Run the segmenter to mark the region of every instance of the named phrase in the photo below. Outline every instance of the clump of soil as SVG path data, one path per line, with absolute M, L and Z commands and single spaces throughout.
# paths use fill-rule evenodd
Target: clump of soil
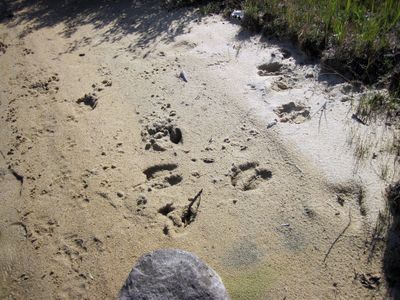
M 293 102 L 291 102 L 282 105 L 278 107 L 273 111 L 280 117 L 280 122 L 284 122 L 282 123 L 289 122 L 299 124 L 304 122 L 309 119 L 310 119 L 310 108 L 305 106 L 301 104 L 297 104 Z
M 88 106 L 89 106 L 93 109 L 95 109 L 97 105 L 98 101 L 98 99 L 94 93 L 88 93 L 90 94 L 86 94 L 82 97 L 77 100 L 76 103 L 80 104 L 83 103 Z
M 258 75 L 263 76 L 274 75 L 279 74 L 283 66 L 281 63 L 277 62 L 274 62 L 270 63 L 265 63 L 257 67 L 259 71 L 258 70 Z

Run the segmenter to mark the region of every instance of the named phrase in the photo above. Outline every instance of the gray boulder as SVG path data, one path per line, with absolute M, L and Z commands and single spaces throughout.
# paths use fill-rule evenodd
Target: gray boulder
M 120 292 L 118 299 L 123 300 L 133 299 L 138 300 L 184 299 L 217 299 L 226 300 L 230 299 L 224 286 L 219 276 L 196 256 L 190 253 L 184 251 L 173 249 L 163 249 L 152 252 L 141 257 L 130 273 L 125 283 Z

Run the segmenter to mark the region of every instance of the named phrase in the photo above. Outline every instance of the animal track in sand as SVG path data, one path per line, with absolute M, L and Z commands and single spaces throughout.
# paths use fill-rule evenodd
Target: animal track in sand
M 5 54 L 8 47 L 8 45 L 3 43 L 4 42 L 0 42 L 0 54 Z
M 247 162 L 237 166 L 233 165 L 230 172 L 231 182 L 232 186 L 236 187 L 243 191 L 247 191 L 256 189 L 263 181 L 269 180 L 272 176 L 272 172 L 264 168 L 258 168 L 259 164 L 256 162 Z
M 291 102 L 282 105 L 278 107 L 273 111 L 279 116 L 281 122 L 289 122 L 298 124 L 303 123 L 307 120 L 310 119 L 310 112 L 309 107 L 307 107 L 301 104 L 297 104 L 293 102 Z
M 179 184 L 184 178 L 178 174 L 174 174 L 170 171 L 174 171 L 178 166 L 172 163 L 168 164 L 158 164 L 147 168 L 142 172 L 146 175 L 147 181 L 151 181 L 151 187 L 158 189 L 161 189 Z
M 195 221 L 198 215 L 203 189 L 202 189 L 192 198 L 188 198 L 189 204 L 185 205 L 186 206 L 175 207 L 173 202 L 165 204 L 165 205 L 159 208 L 158 212 L 169 219 L 168 223 L 164 225 L 163 230 L 164 235 L 170 235 L 173 231 L 173 233 L 177 233 L 181 232 L 188 226 Z
M 169 143 L 177 144 L 182 143 L 183 139 L 182 133 L 181 129 L 173 124 L 171 119 L 159 119 L 145 126 L 141 133 L 142 139 L 144 143 L 146 141 L 145 150 L 161 151 L 166 151 L 168 147 L 172 147 Z
M 51 218 L 41 217 L 32 224 L 31 214 L 27 214 L 27 215 L 23 217 L 19 222 L 15 223 L 23 226 L 26 233 L 26 236 L 36 250 L 37 250 L 50 241 L 59 225 L 57 221 Z
M 164 225 L 163 230 L 164 235 L 170 235 L 170 234 L 172 230 L 175 234 L 176 233 L 185 226 L 182 220 L 183 211 L 182 207 L 176 207 L 175 208 L 174 203 L 168 203 L 159 208 L 158 213 L 164 216 L 169 220 L 167 224 Z
M 139 73 L 139 76 L 143 79 L 148 80 L 153 79 L 154 76 L 157 76 L 164 73 L 172 68 L 172 65 L 168 64 L 164 65 L 160 65 L 159 67 L 155 67 L 150 71 L 144 70 L 143 72 Z M 146 57 L 149 54 L 145 54 Z M 154 80 L 153 82 L 155 83 Z
M 28 56 L 26 55 L 34 54 L 34 53 L 31 49 L 27 48 L 24 48 L 23 51 L 23 56 Z
M 365 203 L 365 191 L 363 187 L 359 184 L 354 182 L 345 182 L 345 183 L 334 185 L 331 188 L 336 195 L 337 203 L 341 206 L 350 205 L 350 206 L 355 204 L 358 208 L 362 216 L 365 216 L 367 213 L 367 209 Z
M 154 178 L 157 173 L 165 171 L 170 171 L 175 170 L 178 166 L 177 164 L 169 163 L 167 164 L 157 164 L 150 167 L 146 168 L 143 172 L 146 176 L 148 180 Z
M 56 82 L 58 82 L 59 78 L 57 73 L 55 73 L 47 79 L 37 81 L 29 85 L 29 90 L 30 94 L 34 95 L 41 94 L 47 94 L 51 92 L 55 92 L 56 94 L 59 89 Z

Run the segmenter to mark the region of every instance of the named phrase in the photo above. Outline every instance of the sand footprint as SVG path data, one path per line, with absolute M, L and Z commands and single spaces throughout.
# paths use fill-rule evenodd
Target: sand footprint
M 147 181 L 149 182 L 151 187 L 158 189 L 162 189 L 179 184 L 183 179 L 181 175 L 171 172 L 177 169 L 178 165 L 171 163 L 165 164 L 157 164 L 146 168 L 143 172 L 146 176 Z
M 291 102 L 282 105 L 278 107 L 273 111 L 280 117 L 280 122 L 289 122 L 298 124 L 303 123 L 307 120 L 310 119 L 310 108 L 305 106 L 301 104 L 297 104 L 293 102 Z
M 260 183 L 269 179 L 272 177 L 272 172 L 264 168 L 258 168 L 259 164 L 256 162 L 247 162 L 237 166 L 233 165 L 230 172 L 231 182 L 232 186 L 236 187 L 243 191 L 247 191 L 256 189 Z

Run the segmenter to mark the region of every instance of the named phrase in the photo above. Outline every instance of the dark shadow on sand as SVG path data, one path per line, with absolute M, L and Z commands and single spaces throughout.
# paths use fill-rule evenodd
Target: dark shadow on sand
M 128 34 L 134 33 L 139 37 L 134 46 L 144 48 L 157 41 L 170 42 L 177 36 L 189 31 L 190 29 L 189 23 L 201 16 L 184 9 L 169 10 L 163 6 L 160 0 L 141 1 L 133 0 L 100 0 L 96 1 L 90 0 L 22 0 L 18 1 L 8 1 L 8 6 L 15 16 L 2 21 L 8 26 L 25 25 L 25 28 L 19 37 L 23 38 L 32 32 L 44 28 L 48 28 L 63 24 L 59 34 L 70 39 L 81 26 L 90 25 L 99 30 L 99 36 L 93 37 L 84 37 L 79 40 L 73 40 L 66 52 L 72 52 L 77 50 L 82 46 L 95 46 L 106 42 L 111 43 L 118 41 Z
M 389 214 L 388 223 L 389 224 L 386 236 L 386 245 L 383 258 L 383 270 L 389 289 L 390 299 L 400 300 L 400 180 L 399 182 L 389 185 L 386 191 L 386 196 Z
M 295 63 L 300 66 L 306 65 L 307 66 L 314 66 L 320 63 L 320 59 L 307 56 L 305 53 L 300 50 L 299 46 L 292 42 L 288 40 L 278 40 L 277 38 L 261 34 L 263 33 L 255 33 L 248 30 L 242 27 L 235 36 L 235 40 L 240 43 L 250 42 L 253 37 L 260 35 L 260 40 L 259 38 L 260 45 L 272 45 L 286 52 L 290 53 L 290 58 L 294 59 Z M 318 74 L 316 80 L 329 86 L 332 86 L 350 81 L 340 74 L 334 70 L 329 69 L 324 66 L 322 66 L 320 74 Z M 235 20 L 232 23 L 241 25 L 239 24 L 241 23 Z
M 398 230 L 398 226 L 392 225 L 387 234 L 386 241 L 386 246 L 383 259 L 383 269 L 386 281 L 388 285 L 389 289 L 390 298 L 396 300 L 400 300 L 400 236 Z
M 386 207 L 380 212 L 369 243 L 370 247 L 369 262 L 375 257 L 382 260 L 382 273 L 385 279 L 387 286 L 387 299 L 400 300 L 400 227 L 399 216 L 400 208 L 398 200 L 400 200 L 400 196 L 398 193 L 400 190 L 400 183 L 397 184 L 397 193 L 390 193 L 390 191 L 396 191 L 395 189 L 389 189 L 394 186 L 392 184 L 387 188 L 385 197 Z

